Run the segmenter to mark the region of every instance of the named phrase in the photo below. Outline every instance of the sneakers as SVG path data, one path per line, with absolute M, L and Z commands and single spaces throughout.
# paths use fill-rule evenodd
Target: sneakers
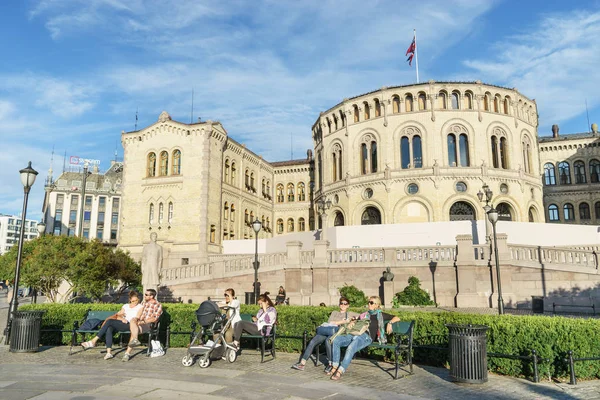
M 293 364 L 291 368 L 301 371 L 304 371 L 305 367 L 305 365 L 303 365 L 303 364 L 299 362 L 300 363 Z
M 104 360 L 109 360 L 115 357 L 114 356 L 112 353 L 106 353 L 105 357 L 104 355 Z
M 133 348 L 134 347 L 140 346 L 141 344 L 139 340 L 137 339 L 133 339 L 129 342 L 129 346 Z
M 81 345 L 82 346 L 84 350 L 90 349 L 95 347 L 95 345 L 92 341 L 88 341 L 86 342 L 82 342 Z
M 130 354 L 125 353 L 125 354 L 122 359 L 123 362 L 125 362 L 129 361 L 131 357 Z
M 165 353 L 164 350 L 153 350 L 150 356 L 152 358 L 164 356 Z

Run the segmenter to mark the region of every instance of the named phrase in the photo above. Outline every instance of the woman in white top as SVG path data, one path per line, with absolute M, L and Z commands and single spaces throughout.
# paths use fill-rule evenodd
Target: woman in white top
M 235 296 L 235 292 L 233 288 L 229 288 L 224 291 L 225 303 L 220 306 L 222 307 L 227 307 L 231 308 L 227 312 L 228 318 L 233 319 L 229 328 L 225 333 L 225 338 L 227 343 L 232 343 L 233 339 L 233 335 L 235 324 L 241 320 L 240 313 L 240 304 L 239 300 Z
M 81 346 L 86 350 L 95 347 L 96 343 L 101 337 L 106 336 L 106 354 L 104 359 L 108 360 L 114 357 L 112 353 L 112 345 L 113 335 L 115 331 L 120 332 L 124 332 L 129 331 L 129 323 L 139 313 L 143 306 L 140 303 L 140 295 L 135 291 L 129 291 L 129 303 L 124 305 L 118 313 L 106 319 L 97 335 L 92 340 L 82 343 Z

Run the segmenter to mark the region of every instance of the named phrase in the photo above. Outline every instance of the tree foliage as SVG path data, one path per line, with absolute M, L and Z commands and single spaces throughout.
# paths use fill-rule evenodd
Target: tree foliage
M 76 237 L 46 235 L 31 241 L 24 242 L 20 275 L 20 285 L 34 288 L 42 292 L 53 302 L 57 301 L 58 290 L 62 283 L 66 282 L 70 288 L 62 295 L 76 293 L 98 301 L 109 287 L 115 289 L 117 296 L 129 287 L 139 285 L 141 278 L 141 266 L 126 253 L 119 249 L 115 250 L 105 246 L 98 240 L 86 241 Z M 17 257 L 17 246 L 13 246 L 11 250 L 0 257 L 0 276 L 7 277 L 14 277 Z
M 345 297 L 349 300 L 351 307 L 361 307 L 365 306 L 368 302 L 367 295 L 366 297 L 365 293 L 353 285 L 346 285 L 339 289 L 340 295 Z
M 420 287 L 420 281 L 417 277 L 411 276 L 408 281 L 409 285 L 401 292 L 396 293 L 393 300 L 393 306 L 397 307 L 400 305 L 436 305 L 430 298 L 429 294 Z

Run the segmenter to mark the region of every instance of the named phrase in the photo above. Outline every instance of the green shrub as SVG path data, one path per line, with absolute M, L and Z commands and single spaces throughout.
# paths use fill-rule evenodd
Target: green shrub
M 346 297 L 349 301 L 351 306 L 356 307 L 363 307 L 368 303 L 368 299 L 364 292 L 352 285 L 347 285 L 339 289 L 340 295 Z
M 566 352 L 571 349 L 577 358 L 600 356 L 600 342 L 597 338 L 600 330 L 600 321 L 593 319 L 575 319 L 560 317 L 497 315 L 479 315 L 442 312 L 390 311 L 404 320 L 416 320 L 414 359 L 416 363 L 444 366 L 448 364 L 448 330 L 445 324 L 471 324 L 488 326 L 487 337 L 487 352 L 511 355 L 529 356 L 532 348 L 536 350 L 539 357 L 551 359 L 539 364 L 540 376 L 568 377 L 568 367 L 564 360 Z M 307 306 L 278 306 L 278 322 L 276 346 L 278 351 L 299 352 L 302 347 L 302 336 L 305 330 L 309 338 L 313 336 L 317 326 L 328 319 L 329 315 L 335 308 Z M 47 311 L 43 316 L 42 329 L 63 329 L 68 332 L 42 332 L 42 345 L 70 345 L 73 322 L 82 319 L 88 308 L 99 310 L 119 310 L 119 304 L 36 304 L 21 306 L 22 310 L 42 309 Z M 170 323 L 171 338 L 170 342 L 172 347 L 186 347 L 190 341 L 191 323 L 197 321 L 194 312 L 199 306 L 195 304 L 168 304 L 163 304 L 165 316 Z M 532 376 L 532 365 L 530 361 L 488 357 L 489 371 L 512 376 Z M 600 361 L 575 362 L 575 371 L 578 379 L 600 378 Z M 255 314 L 258 309 L 256 305 L 241 305 L 241 313 Z M 381 355 L 383 352 L 370 349 L 369 354 Z M 365 311 L 355 307 L 353 311 Z
M 393 300 L 393 305 L 396 309 L 400 305 L 408 305 L 419 306 L 436 305 L 430 298 L 429 294 L 420 287 L 420 281 L 417 277 L 411 276 L 408 280 L 409 285 L 401 292 L 396 293 Z

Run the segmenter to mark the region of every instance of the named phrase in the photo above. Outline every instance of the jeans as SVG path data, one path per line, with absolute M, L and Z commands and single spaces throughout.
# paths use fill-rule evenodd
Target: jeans
M 96 335 L 97 337 L 102 338 L 102 336 L 106 335 L 105 341 L 106 343 L 106 348 L 112 348 L 112 344 L 114 331 L 121 332 L 129 331 L 129 324 L 118 320 L 111 319 L 106 322 L 99 331 Z
M 334 368 L 341 368 L 342 372 L 346 371 L 355 354 L 372 343 L 372 340 L 368 332 L 366 332 L 359 336 L 349 335 L 341 335 L 336 337 L 332 345 L 332 364 Z M 344 358 L 340 365 L 341 347 L 347 347 Z
M 260 335 L 262 331 L 259 331 L 257 326 L 255 322 L 245 321 L 238 321 L 235 326 L 234 331 L 234 336 L 233 334 L 234 341 L 239 342 L 242 335 L 243 331 L 247 332 L 252 335 Z
M 325 336 L 316 334 L 308 344 L 302 356 L 302 360 L 308 360 L 313 352 L 315 347 L 319 345 L 325 341 L 326 352 L 328 361 L 331 363 L 332 358 L 331 357 L 331 345 L 329 342 L 329 336 Z

